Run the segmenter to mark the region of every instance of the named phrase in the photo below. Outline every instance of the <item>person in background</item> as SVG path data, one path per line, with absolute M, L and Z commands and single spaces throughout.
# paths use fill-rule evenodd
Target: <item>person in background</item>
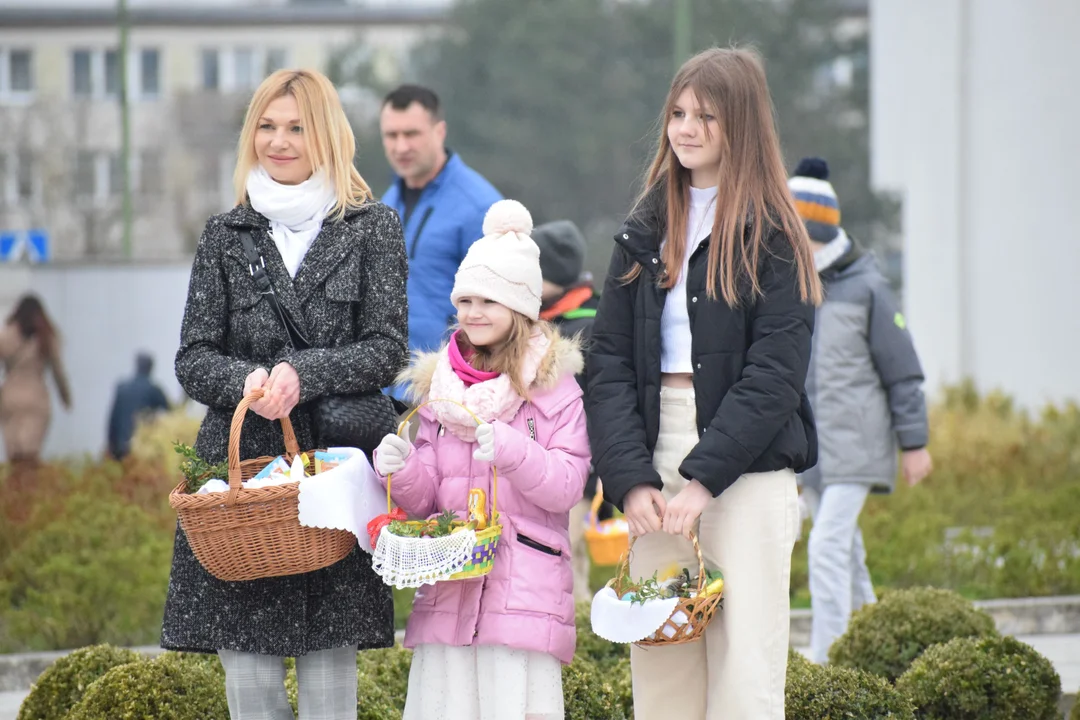
M 119 383 L 116 388 L 109 419 L 107 444 L 109 453 L 113 458 L 121 460 L 131 452 L 131 442 L 138 421 L 144 414 L 169 410 L 169 404 L 162 389 L 151 378 L 153 359 L 148 353 L 139 353 L 136 357 L 136 372 L 134 377 Z
M 431 351 L 440 348 L 455 321 L 456 311 L 448 300 L 457 270 L 472 243 L 482 235 L 482 222 L 489 207 L 503 197 L 495 187 L 446 146 L 447 126 L 438 96 L 430 89 L 416 85 L 402 85 L 385 96 L 380 115 L 380 129 L 386 157 L 395 174 L 394 182 L 382 197 L 382 202 L 397 211 L 403 227 L 409 264 L 408 294 L 409 312 L 409 342 L 411 351 Z
M 540 266 L 543 280 L 541 319 L 552 322 L 564 337 L 578 337 L 586 354 L 599 299 L 590 277 L 584 274 L 585 240 L 579 228 L 571 220 L 558 220 L 537 226 L 533 232 L 533 238 L 540 250 Z M 583 498 L 570 512 L 570 534 L 575 600 L 579 602 L 591 600 L 592 595 L 589 583 L 590 558 L 585 540 L 585 527 L 598 486 L 598 478 L 592 470 L 585 487 Z M 597 520 L 603 520 L 612 516 L 612 505 L 606 502 L 601 506 Z M 582 391 L 586 391 L 585 372 L 577 375 Z
M 37 295 L 27 294 L 20 299 L 0 333 L 0 359 L 3 363 L 4 376 L 0 397 L 0 428 L 3 432 L 7 461 L 17 467 L 32 467 L 37 465 L 51 418 L 51 403 L 46 378 L 50 374 L 64 409 L 70 409 L 72 404 L 70 389 L 62 360 L 59 336 Z
M 830 644 L 845 632 L 852 611 L 876 600 L 857 519 L 870 492 L 891 493 L 897 473 L 897 449 L 906 481 L 913 486 L 931 473 L 926 402 L 922 391 L 923 373 L 907 325 L 892 291 L 873 258 L 840 225 L 840 208 L 824 159 L 805 158 L 788 181 L 798 212 L 805 222 L 824 291 L 824 302 L 817 310 L 807 388 L 816 420 L 819 439 L 819 464 L 800 475 L 801 493 L 813 522 L 808 544 L 810 589 L 812 605 L 811 660 L 826 663 Z

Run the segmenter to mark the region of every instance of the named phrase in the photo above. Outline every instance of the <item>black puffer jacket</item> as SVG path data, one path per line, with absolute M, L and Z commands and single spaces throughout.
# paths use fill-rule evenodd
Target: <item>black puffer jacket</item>
M 764 297 L 745 300 L 733 310 L 720 298 L 711 301 L 706 294 L 707 240 L 691 255 L 687 284 L 699 442 L 679 468 L 682 476 L 699 480 L 717 496 L 744 474 L 792 468 L 799 473 L 816 463 L 817 441 L 811 409 L 804 390 L 811 348 L 815 309 L 799 299 L 793 252 L 787 240 L 774 230 L 769 234 L 758 272 Z M 662 489 L 661 477 L 653 468 L 652 457 L 659 431 L 661 364 L 661 320 L 667 292 L 657 282 L 664 269 L 660 256 L 664 211 L 662 204 L 652 203 L 653 210 L 640 210 L 620 228 L 594 326 L 588 358 L 587 410 L 594 465 L 604 482 L 605 495 L 621 509 L 626 493 L 637 484 L 649 484 Z M 636 261 L 645 269 L 632 283 L 621 281 Z
M 244 205 L 210 219 L 196 250 L 176 363 L 176 376 L 187 393 L 208 408 L 196 441 L 196 452 L 211 464 L 226 458 L 231 419 L 249 373 L 287 360 L 300 378 L 300 403 L 289 416 L 302 450 L 325 446 L 312 430 L 311 402 L 327 395 L 366 392 L 387 386 L 404 363 L 407 352 L 406 259 L 401 227 L 395 212 L 375 201 L 347 213 L 341 221 L 325 221 L 293 280 L 290 276 L 270 235 L 268 219 Z M 350 555 L 332 566 L 309 573 L 239 582 L 223 582 L 210 575 L 195 558 L 183 531 L 177 528 L 161 643 L 167 649 L 213 652 L 222 649 L 289 657 L 337 647 L 382 648 L 393 644 L 393 605 L 391 591 L 372 570 L 370 555 L 355 547 Z M 291 349 L 286 331 L 266 300 L 256 290 L 240 241 L 240 230 L 250 230 L 280 303 L 285 307 L 314 347 L 296 352 Z M 241 428 L 240 458 L 278 455 L 284 451 L 280 422 L 268 421 L 249 412 Z

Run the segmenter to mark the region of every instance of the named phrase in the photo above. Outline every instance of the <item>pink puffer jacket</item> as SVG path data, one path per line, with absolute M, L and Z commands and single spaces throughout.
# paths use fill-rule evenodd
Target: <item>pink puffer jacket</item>
M 406 631 L 405 646 L 411 648 L 420 644 L 473 645 L 501 645 L 548 653 L 568 664 L 573 658 L 576 643 L 568 519 L 569 510 L 580 501 L 591 461 L 581 391 L 574 377 L 583 365 L 576 342 L 555 335 L 541 363 L 528 400 L 509 422 L 495 421 L 498 509 L 503 527 L 492 572 L 481 578 L 441 582 L 418 589 Z M 473 459 L 476 444 L 463 441 L 441 428 L 430 406 L 420 410 L 421 423 L 414 448 L 401 472 L 393 474 L 391 492 L 394 502 L 412 517 L 431 517 L 448 508 L 467 518 L 468 490 L 481 487 L 491 502 L 491 464 Z M 443 350 L 419 357 L 407 374 L 414 398 L 428 398 L 432 377 Z

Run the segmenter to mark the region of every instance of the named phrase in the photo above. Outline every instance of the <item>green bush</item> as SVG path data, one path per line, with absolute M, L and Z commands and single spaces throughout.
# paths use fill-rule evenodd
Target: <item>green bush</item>
M 829 652 L 830 664 L 863 670 L 895 681 L 926 648 L 959 637 L 997 636 L 997 632 L 992 618 L 952 591 L 930 588 L 916 588 L 885 592 L 878 603 L 865 606 L 853 615 L 845 634 L 834 642 Z
M 1080 452 L 1080 406 L 1073 403 L 1031 414 L 1017 408 L 1007 396 L 993 392 L 980 396 L 970 383 L 947 390 L 930 412 L 931 446 L 935 469 L 929 478 L 914 489 L 899 481 L 894 494 L 870 496 L 859 520 L 875 585 L 892 588 L 930 586 L 953 589 L 971 599 L 1080 594 L 1080 515 L 1074 511 L 1080 504 Z M 809 605 L 805 538 L 796 545 L 792 563 L 791 588 L 794 606 Z
M 901 720 L 914 720 L 913 705 L 885 679 L 863 671 L 835 666 L 819 666 L 802 659 L 790 658 L 785 690 L 785 720 L 820 720 L 824 718 L 865 718 Z
M 412 651 L 404 648 L 399 644 L 391 648 L 360 651 L 358 655 L 358 673 L 367 676 L 383 689 L 394 706 L 403 712 L 408 686 L 408 682 L 412 659 Z
M 403 711 L 403 704 L 399 707 L 389 692 L 372 677 L 366 674 L 358 673 L 357 708 L 358 713 L 357 720 L 384 720 L 400 718 Z
M 0 565 L 0 621 L 12 650 L 41 650 L 78 647 L 106 642 L 122 645 L 139 645 L 154 641 L 159 634 L 171 556 L 171 540 L 143 510 L 106 496 L 76 494 L 67 500 L 65 517 L 54 521 L 22 542 Z
M 578 655 L 570 665 L 564 665 L 562 669 L 563 690 L 565 707 L 565 719 L 570 720 L 626 720 L 624 691 L 613 682 L 611 676 L 603 672 L 594 662 Z
M 1051 663 L 1029 646 L 1011 637 L 995 638 L 959 638 L 927 650 L 897 682 L 897 689 L 913 700 L 919 719 L 926 720 L 1057 720 L 1060 716 L 1057 704 L 1061 691 L 1061 681 Z
M 1074 700 L 1070 713 L 1067 720 L 1080 720 L 1080 700 Z M 1080 692 L 1077 692 L 1075 696 L 1080 697 Z
M 172 658 L 182 663 L 196 665 L 205 668 L 224 681 L 225 673 L 224 669 L 217 654 L 202 653 L 194 652 L 180 652 L 168 651 L 162 654 L 162 657 Z
M 576 619 L 577 641 L 575 657 L 583 657 L 595 663 L 601 670 L 605 670 L 617 664 L 624 659 L 628 661 L 630 654 L 630 646 L 626 644 L 613 643 L 598 636 L 591 630 L 590 604 L 586 602 L 576 604 Z
M 63 720 L 71 709 L 82 697 L 89 685 L 104 675 L 114 667 L 140 661 L 143 657 L 133 651 L 108 645 L 98 645 L 79 649 L 58 659 L 41 674 L 20 707 L 17 720 Z
M 148 662 L 134 663 L 115 667 L 90 686 L 83 698 L 72 710 L 66 720 L 116 720 L 120 718 L 166 720 L 228 720 L 229 715 L 223 683 L 213 671 L 198 663 L 187 662 L 175 657 L 163 656 Z

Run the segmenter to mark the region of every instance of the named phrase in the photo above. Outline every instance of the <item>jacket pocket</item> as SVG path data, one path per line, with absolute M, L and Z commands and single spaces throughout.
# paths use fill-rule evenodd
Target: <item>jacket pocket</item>
M 326 297 L 333 302 L 361 302 L 361 284 L 357 275 L 352 273 L 339 271 L 326 280 Z
M 561 557 L 562 553 L 560 549 L 553 548 L 537 541 L 529 537 L 519 533 L 517 537 L 518 542 L 528 547 L 551 556 Z

